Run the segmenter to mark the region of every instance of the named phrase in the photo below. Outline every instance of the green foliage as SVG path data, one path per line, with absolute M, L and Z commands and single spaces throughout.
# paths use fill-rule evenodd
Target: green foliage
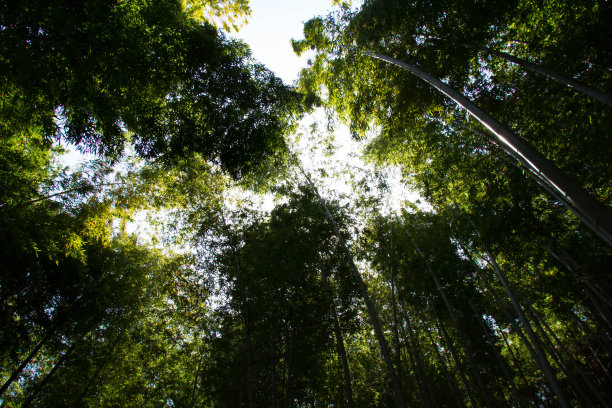
M 238 31 L 241 25 L 245 23 L 248 17 L 251 13 L 248 0 L 227 0 L 223 1 L 205 0 L 182 0 L 183 6 L 191 16 L 199 20 L 206 20 L 213 24 L 222 26 L 227 31 L 233 30 Z
M 405 214 L 402 221 L 375 218 L 360 241 L 361 253 L 386 280 L 394 280 L 398 297 L 414 324 L 421 326 L 418 344 L 424 354 L 430 354 L 420 374 L 414 355 L 402 368 L 413 376 L 407 390 L 414 404 L 427 404 L 419 390 L 423 383 L 445 392 L 435 396 L 434 406 L 455 404 L 449 396 L 463 392 L 463 404 L 489 405 L 493 401 L 514 399 L 502 379 L 491 384 L 488 391 L 482 389 L 477 377 L 502 378 L 501 366 L 486 362 L 495 361 L 495 346 L 509 359 L 514 352 L 520 358 L 509 366 L 529 403 L 534 404 L 547 386 L 530 350 L 507 314 L 509 304 L 499 305 L 482 278 L 486 275 L 502 300 L 507 296 L 485 265 L 488 259 L 482 245 L 487 244 L 519 294 L 562 334 L 591 323 L 599 328 L 582 338 L 567 336 L 560 341 L 581 350 L 610 327 L 596 315 L 610 313 L 595 291 L 609 292 L 604 264 L 610 255 L 568 212 L 530 180 L 506 153 L 492 144 L 485 130 L 466 120 L 466 114 L 445 97 L 402 70 L 382 64 L 362 54 L 362 50 L 379 52 L 411 63 L 461 91 L 576 178 L 603 203 L 610 203 L 608 146 L 611 133 L 608 108 L 543 77 L 476 50 L 478 46 L 503 51 L 577 79 L 609 93 L 608 50 L 593 40 L 610 29 L 601 25 L 609 13 L 609 6 L 597 1 L 540 3 L 534 2 L 400 2 L 380 0 L 366 1 L 358 11 L 344 10 L 310 20 L 304 27 L 304 39 L 293 42 L 296 54 L 311 48 L 317 50 L 309 68 L 302 72 L 300 84 L 305 91 L 319 94 L 328 110 L 349 126 L 355 138 L 374 133 L 366 154 L 378 166 L 396 165 L 402 169 L 404 182 L 418 191 L 435 210 L 435 215 Z M 582 401 L 606 394 L 603 388 L 582 383 L 592 370 L 568 363 L 566 354 L 560 358 L 543 330 L 537 328 L 564 390 Z M 456 389 L 450 388 L 422 330 L 426 327 L 440 344 L 448 342 L 437 327 L 438 319 L 428 305 L 435 309 L 455 345 L 458 361 L 446 356 L 447 371 L 455 375 Z M 498 337 L 502 331 L 510 331 L 515 350 L 499 339 L 491 348 L 468 305 L 470 300 L 489 317 L 489 326 Z M 595 274 L 588 278 L 574 267 L 585 264 Z M 438 277 L 448 305 L 432 279 L 429 269 Z M 578 352 L 572 357 L 583 362 L 595 358 L 596 351 L 587 357 Z M 588 315 L 577 319 L 573 310 L 589 310 Z M 588 279 L 600 289 L 586 289 Z M 594 350 L 610 349 L 601 342 Z M 580 391 L 589 386 L 591 397 Z M 387 309 L 387 322 L 395 320 Z M 449 304 L 458 318 L 452 319 Z M 463 370 L 467 384 L 458 374 Z M 407 230 L 411 238 L 398 233 Z
M 330 362 L 329 350 L 334 348 L 331 309 L 322 279 L 322 267 L 330 275 L 341 324 L 349 330 L 351 320 L 355 315 L 354 299 L 356 288 L 344 261 L 337 251 L 337 244 L 330 226 L 326 223 L 323 212 L 312 192 L 302 190 L 291 194 L 288 202 L 275 208 L 266 223 L 250 218 L 248 214 L 242 214 L 236 224 L 226 225 L 226 241 L 222 241 L 218 259 L 213 263 L 219 270 L 228 300 L 217 315 L 219 322 L 218 335 L 212 340 L 214 360 L 207 372 L 216 405 L 224 406 L 238 405 L 247 398 L 247 359 L 251 358 L 256 405 L 272 405 L 270 398 L 276 397 L 278 404 L 285 398 L 308 402 L 313 394 L 323 403 L 334 400 L 339 388 L 325 383 L 334 381 L 328 375 L 337 373 L 337 363 Z M 275 387 L 271 383 L 272 371 L 275 377 Z
M 306 22 L 303 40 L 292 41 L 296 52 L 317 51 L 310 67 L 302 72 L 300 95 L 252 60 L 247 45 L 224 38 L 212 26 L 212 22 L 235 28 L 250 12 L 245 1 L 83 2 L 29 0 L 0 4 L 0 368 L 3 406 L 286 406 L 348 406 L 344 377 L 348 377 L 355 407 L 390 407 L 395 401 L 380 347 L 348 258 L 314 191 L 293 179 L 296 156 L 289 156 L 283 135 L 295 130 L 295 119 L 319 103 L 348 126 L 356 139 L 368 135 L 366 158 L 381 168 L 374 178 L 360 180 L 349 167 L 354 197 L 349 205 L 330 200 L 329 209 L 343 239 L 349 242 L 382 326 L 405 399 L 410 406 L 544 406 L 559 404 L 563 393 L 572 405 L 605 406 L 610 399 L 610 254 L 553 198 L 547 196 L 457 107 L 412 76 L 362 55 L 361 50 L 380 51 L 417 64 L 465 93 L 578 178 L 600 201 L 610 202 L 610 114 L 597 103 L 501 59 L 478 53 L 473 45 L 496 49 L 551 67 L 609 93 L 608 3 L 595 1 L 412 2 L 368 0 L 356 11 L 343 1 L 335 13 Z M 395 187 L 382 176 L 389 165 L 400 167 L 404 183 L 416 189 L 433 210 L 426 212 L 407 202 L 397 216 L 384 205 Z M 70 170 L 61 164 L 57 140 L 67 140 L 99 157 Z M 229 200 L 245 187 L 276 192 L 277 204 L 268 214 L 249 207 L 247 198 Z M 128 234 L 146 215 L 157 222 L 140 237 Z M 551 367 L 559 392 L 543 369 L 543 360 Z M 136 157 L 126 154 L 131 143 Z
M 406 173 L 423 195 L 440 204 L 439 197 L 431 197 L 431 179 L 440 180 L 440 189 L 451 186 L 447 202 L 471 195 L 481 196 L 476 178 L 500 179 L 499 174 L 513 172 L 512 163 L 499 163 L 485 157 L 505 155 L 485 141 L 478 127 L 465 121 L 466 116 L 451 101 L 405 71 L 387 66 L 361 54 L 362 50 L 377 51 L 412 63 L 464 93 L 576 178 L 605 204 L 609 202 L 609 170 L 604 166 L 611 128 L 606 107 L 536 74 L 528 73 L 504 60 L 478 53 L 472 46 L 483 46 L 505 51 L 527 60 L 557 68 L 603 91 L 609 91 L 609 73 L 600 67 L 610 65 L 594 42 L 585 40 L 583 46 L 576 47 L 574 41 L 591 32 L 591 37 L 598 38 L 602 28 L 600 23 L 608 7 L 589 1 L 570 4 L 554 2 L 541 7 L 531 2 L 489 2 L 485 4 L 423 3 L 380 1 L 366 1 L 358 12 L 346 10 L 311 20 L 304 25 L 304 40 L 294 42 L 297 53 L 309 48 L 318 49 L 312 65 L 302 73 L 301 86 L 307 91 L 322 94 L 326 105 L 349 125 L 355 137 L 372 130 L 378 135 L 370 151 L 374 159 L 384 162 L 391 160 L 405 168 Z M 543 22 L 544 17 L 554 25 L 559 20 L 569 30 L 551 30 Z M 455 167 L 473 168 L 477 160 L 476 167 L 486 173 L 476 177 Z M 546 36 L 530 36 L 536 23 L 538 28 L 547 32 Z M 519 190 L 525 188 L 519 177 L 510 175 Z M 543 50 L 541 55 L 531 51 L 538 47 Z M 403 157 L 387 157 L 386 151 Z M 591 60 L 597 54 L 599 63 Z M 516 7 L 524 13 L 515 13 Z
M 189 154 L 199 153 L 239 177 L 257 168 L 263 159 L 284 150 L 283 135 L 290 123 L 292 112 L 297 109 L 298 96 L 264 67 L 252 61 L 247 45 L 225 38 L 209 24 L 198 20 L 183 8 L 180 1 L 147 2 L 143 1 L 120 2 L 90 1 L 86 7 L 58 0 L 54 2 L 8 2 L 0 8 L 1 39 L 2 107 L 0 111 L 5 136 L 31 128 L 41 128 L 46 139 L 64 139 L 84 150 L 115 158 L 121 155 L 127 142 L 131 143 L 140 156 L 147 158 L 161 157 L 170 162 Z M 228 8 L 246 12 L 245 2 L 207 3 L 218 15 Z M 190 10 L 198 9 L 203 5 L 197 2 Z

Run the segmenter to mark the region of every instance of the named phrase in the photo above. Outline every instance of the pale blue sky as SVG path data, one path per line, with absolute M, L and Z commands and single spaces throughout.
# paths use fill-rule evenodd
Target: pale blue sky
M 252 10 L 248 25 L 244 27 L 237 33 L 231 35 L 242 39 L 250 45 L 254 56 L 257 60 L 265 65 L 288 84 L 296 80 L 300 69 L 306 65 L 307 56 L 297 57 L 293 52 L 290 42 L 291 38 L 299 39 L 303 37 L 303 23 L 317 15 L 325 15 L 332 7 L 332 0 L 250 0 L 250 6 Z

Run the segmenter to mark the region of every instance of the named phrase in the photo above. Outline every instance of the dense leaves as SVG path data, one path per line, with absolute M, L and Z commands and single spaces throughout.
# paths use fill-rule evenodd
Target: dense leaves
M 528 2 L 487 2 L 486 6 L 468 3 L 455 6 L 447 3 L 368 1 L 358 12 L 347 10 L 308 21 L 304 28 L 305 39 L 293 42 L 297 53 L 312 47 L 317 50 L 312 66 L 303 73 L 301 81 L 304 89 L 322 93 L 328 106 L 359 136 L 370 128 L 378 134 L 372 145 L 373 156 L 376 160 L 396 162 L 404 167 L 414 185 L 428 198 L 447 205 L 464 197 L 480 202 L 484 195 L 497 199 L 496 186 L 487 194 L 488 182 L 480 183 L 482 179 L 518 182 L 517 191 L 526 188 L 510 159 L 499 148 L 489 143 L 486 130 L 466 120 L 467 114 L 446 97 L 407 71 L 383 63 L 365 55 L 361 51 L 376 51 L 415 65 L 463 93 L 575 178 L 605 205 L 609 203 L 609 169 L 606 165 L 610 142 L 609 108 L 550 79 L 479 50 L 483 48 L 501 50 L 545 66 L 568 70 L 564 75 L 581 80 L 605 92 L 609 92 L 609 71 L 591 64 L 584 68 L 584 61 L 597 52 L 594 44 L 587 42 L 578 49 L 586 54 L 575 60 L 567 56 L 575 54 L 573 22 L 565 23 L 573 28 L 555 33 L 555 41 L 531 37 L 527 45 L 535 49 L 537 40 L 544 42 L 541 56 L 518 46 L 531 31 L 533 20 L 540 22 L 544 13 L 551 23 L 558 19 L 571 18 L 583 21 L 579 28 L 600 36 L 600 21 L 609 14 L 609 5 L 590 1 L 577 4 L 570 14 L 561 2 L 553 2 L 542 10 Z M 443 199 L 430 185 L 440 179 L 440 189 L 453 188 Z M 525 14 L 515 14 L 515 8 L 523 9 Z M 476 169 L 480 174 L 475 177 L 471 169 Z
M 4 136 L 34 127 L 42 128 L 45 138 L 58 140 L 62 138 L 87 151 L 114 157 L 121 155 L 128 140 L 138 153 L 145 158 L 163 157 L 169 160 L 197 152 L 216 162 L 237 176 L 254 168 L 271 153 L 284 151 L 283 133 L 287 128 L 296 97 L 290 89 L 263 67 L 252 61 L 247 46 L 226 39 L 211 25 L 196 19 L 186 12 L 178 0 L 155 2 L 138 1 L 122 2 L 94 1 L 84 2 L 4 2 L 0 10 L 0 35 L 2 46 L 0 65 L 2 76 L 2 118 Z
M 0 400 L 3 406 L 345 407 L 491 407 L 562 406 L 610 407 L 611 317 L 610 250 L 532 179 L 452 102 L 408 73 L 365 56 L 363 50 L 377 51 L 413 63 L 464 93 L 564 168 L 604 204 L 610 203 L 610 112 L 607 106 L 490 51 L 500 51 L 552 69 L 604 92 L 610 93 L 609 4 L 597 1 L 553 1 L 419 2 L 367 0 L 357 10 L 342 1 L 330 16 L 313 18 L 304 25 L 305 39 L 292 41 L 296 52 L 316 51 L 310 66 L 301 73 L 301 96 L 251 59 L 247 45 L 224 38 L 208 20 L 230 28 L 250 13 L 246 1 L 29 1 L 2 2 L 0 13 Z M 340 171 L 351 178 L 352 196 L 334 194 L 325 177 L 333 168 L 301 169 L 298 151 L 289 156 L 286 146 L 294 121 L 318 99 L 332 118 L 345 122 L 376 168 L 366 173 L 350 162 Z M 66 140 L 95 155 L 80 165 L 64 166 L 58 142 Z M 274 193 L 274 207 L 265 212 L 244 186 L 266 187 Z M 420 192 L 422 204 L 387 205 L 406 185 Z M 311 126 L 311 136 L 330 153 L 332 143 Z M 401 187 L 387 177 L 390 166 L 399 169 Z

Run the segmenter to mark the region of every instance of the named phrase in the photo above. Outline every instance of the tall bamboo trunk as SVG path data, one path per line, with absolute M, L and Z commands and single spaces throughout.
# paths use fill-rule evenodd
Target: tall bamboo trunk
M 190 401 L 189 406 L 190 408 L 194 408 L 196 402 L 196 398 L 198 382 L 200 375 L 204 358 L 204 353 L 201 353 L 198 362 L 194 375 L 192 390 L 190 397 Z
M 594 304 L 596 303 L 604 306 L 612 312 L 612 304 L 609 300 L 609 297 L 604 290 L 594 283 L 593 283 L 587 278 L 578 273 L 575 268 L 568 263 L 566 259 L 562 258 L 558 252 L 552 249 L 549 249 L 549 253 L 569 271 L 570 271 L 575 279 L 579 282 L 583 283 L 585 287 L 584 292 L 587 298 Z M 600 311 L 601 307 L 599 307 Z
M 398 374 L 398 378 L 401 387 L 402 380 L 401 375 L 402 370 L 401 357 L 401 351 L 399 335 L 398 322 L 398 316 L 396 300 L 395 291 L 395 284 L 393 274 L 391 270 L 391 298 L 393 317 L 393 327 L 394 341 L 396 361 L 396 369 Z
M 332 293 L 329 286 L 327 274 L 319 259 L 319 265 L 321 272 L 326 296 L 331 307 L 331 312 L 334 325 L 334 332 L 336 340 L 336 347 L 337 353 L 341 361 L 344 381 L 344 391 L 346 398 L 348 408 L 353 408 L 354 406 L 350 372 L 346 351 L 335 304 Z
M 445 292 L 437 276 L 426 259 L 423 253 L 415 240 L 410 237 L 412 244 L 419 255 L 425 260 L 425 264 L 428 271 L 433 280 L 438 291 L 439 292 L 451 319 L 451 320 L 457 331 L 459 340 L 463 345 L 465 349 L 465 353 L 468 359 L 472 373 L 484 399 L 485 403 L 488 407 L 492 407 L 496 406 L 482 380 L 478 366 L 475 361 L 472 354 L 469 349 L 455 312 L 447 297 Z
M 387 373 L 390 378 L 395 396 L 396 404 L 399 408 L 406 408 L 405 402 L 398 378 L 393 366 L 388 345 L 383 333 L 379 320 L 378 314 L 368 293 L 367 288 L 353 260 L 352 255 L 329 210 L 325 201 L 320 195 L 314 184 L 304 170 L 300 166 L 300 169 L 316 195 L 339 242 L 346 256 L 350 268 L 357 283 L 369 314 L 386 368 Z
M 488 248 L 485 243 L 489 264 L 493 265 L 495 271 L 512 303 L 515 312 L 518 316 L 521 323 L 528 335 L 529 341 L 525 336 L 520 326 L 516 323 L 515 319 L 507 309 L 504 303 L 496 292 L 492 287 L 487 277 L 481 271 L 467 247 L 459 240 L 459 245 L 470 260 L 474 267 L 474 269 L 483 281 L 487 289 L 492 295 L 509 322 L 517 333 L 521 338 L 536 363 L 540 368 L 546 380 L 553 389 L 554 393 L 558 396 L 560 391 L 562 398 L 558 398 L 563 407 L 563 401 L 568 402 L 561 391 L 546 355 L 542 349 L 539 340 L 524 315 L 520 306 L 509 288 L 508 283 L 496 262 L 488 250 Z
M 37 398 L 39 396 L 42 389 L 48 382 L 65 361 L 74 348 L 74 344 L 62 355 L 54 365 L 50 372 L 46 374 L 42 381 L 38 384 L 35 387 L 29 394 L 26 399 L 21 406 L 23 408 L 29 407 L 36 397 Z
M 245 329 L 245 347 L 247 371 L 247 403 L 249 408 L 254 408 L 254 380 L 253 367 L 252 342 L 249 317 L 248 312 L 248 296 L 246 287 L 240 283 L 240 291 L 244 301 L 241 312 Z M 240 282 L 242 271 L 241 272 L 240 254 L 238 246 L 233 237 L 230 233 L 230 243 L 233 253 L 235 271 L 236 275 Z M 225 228 L 230 231 L 223 214 L 222 215 L 223 223 Z
M 520 378 L 521 378 L 522 384 L 526 389 L 532 391 L 532 397 L 535 395 L 534 388 L 532 384 L 528 381 L 514 350 L 513 346 L 509 342 L 503 330 L 500 329 L 500 336 L 503 340 L 506 347 L 516 368 Z
M 572 211 L 590 228 L 609 245 L 612 246 L 612 212 L 589 194 L 577 183 L 562 171 L 552 162 L 537 151 L 525 141 L 516 135 L 464 96 L 446 84 L 416 67 L 394 58 L 365 50 L 362 54 L 399 66 L 424 80 L 464 108 L 495 135 L 494 143 L 503 146 L 532 173 L 536 174 L 558 193 L 557 197 L 563 198 L 563 203 Z
M 21 374 L 24 369 L 32 360 L 39 352 L 41 348 L 42 348 L 55 332 L 56 328 L 52 326 L 48 331 L 46 335 L 40 340 L 32 351 L 28 355 L 18 367 L 13 372 L 9 378 L 5 382 L 0 389 L 0 396 L 4 395 L 3 394 L 10 386 Z
M 442 323 L 442 322 L 434 306 L 430 304 L 430 308 L 433 312 L 436 320 L 438 330 L 441 334 L 449 349 L 453 358 L 456 367 L 459 373 L 460 379 L 465 389 L 472 407 L 475 408 L 478 406 L 470 385 L 465 374 L 461 361 L 454 345 Z
M 417 389 L 420 398 L 420 402 L 424 405 L 424 392 L 419 375 L 418 367 L 416 361 L 416 354 L 414 350 L 412 341 L 407 334 L 405 329 L 402 327 L 402 332 L 404 341 L 410 349 L 408 352 L 409 361 L 412 374 L 408 379 L 409 381 L 407 385 L 408 387 L 407 392 L 411 397 L 411 401 L 408 403 L 412 406 L 416 403 L 415 400 L 414 394 L 412 391 L 413 387 Z M 404 310 L 403 315 L 405 321 L 406 319 L 407 313 Z
M 610 294 L 593 282 L 591 277 L 581 268 L 576 260 L 558 243 L 551 239 L 550 238 L 548 245 L 544 246 L 546 250 L 570 272 L 577 281 L 583 281 L 587 287 L 589 289 L 602 300 L 601 301 L 612 311 L 612 304 L 610 301 Z
M 344 382 L 344 390 L 346 395 L 347 405 L 348 408 L 353 408 L 354 406 L 353 394 L 352 390 L 351 381 L 350 371 L 347 358 L 346 351 L 337 315 L 334 313 L 333 320 L 334 318 L 334 329 L 336 340 L 337 348 L 337 352 L 340 357 L 342 366 Z
M 268 349 L 270 360 L 270 370 L 271 392 L 272 408 L 277 408 L 276 381 L 276 354 L 274 344 L 274 329 L 272 316 L 272 312 L 270 309 L 269 336 L 269 351 Z
M 402 385 L 402 376 L 401 353 L 398 325 L 398 317 L 396 297 L 396 289 L 393 264 L 394 257 L 393 236 L 393 226 L 391 225 L 390 233 L 389 272 L 390 270 L 391 299 L 393 318 L 393 327 L 396 362 L 396 367 L 400 388 Z
M 26 408 L 30 406 L 33 401 L 39 396 L 41 391 L 50 380 L 57 371 L 64 363 L 67 359 L 72 353 L 78 344 L 82 343 L 81 342 L 89 331 L 87 329 L 77 341 L 73 342 L 70 346 L 65 352 L 56 362 L 53 367 L 38 384 L 36 384 L 26 399 L 21 406 L 22 408 Z
M 589 325 L 582 321 L 582 319 L 576 315 L 575 311 L 570 309 L 566 311 L 572 319 L 576 322 L 579 327 L 579 329 L 585 331 L 589 336 L 591 341 L 595 341 L 599 347 L 605 351 L 603 352 L 612 357 L 612 347 L 609 340 L 607 336 L 593 332 Z M 598 359 L 599 363 L 604 370 L 605 373 L 612 382 L 612 379 L 608 372 L 609 368 L 604 365 L 599 359 L 597 355 L 598 353 L 593 350 L 594 345 L 590 344 L 588 345 L 594 353 L 594 356 Z
M 435 354 L 447 380 L 450 385 L 451 386 L 457 407 L 460 408 L 465 406 L 464 400 L 462 399 L 461 392 L 454 376 L 451 375 L 448 370 L 446 361 L 443 357 L 440 352 L 439 346 L 434 340 L 430 330 L 427 326 L 427 324 L 424 324 L 424 328 L 429 339 L 431 343 Z
M 551 69 L 514 56 L 513 55 L 482 46 L 471 43 L 461 43 L 465 46 L 503 59 L 518 65 L 528 70 L 541 74 L 550 78 L 581 93 L 612 107 L 612 95 L 607 94 L 573 79 L 565 76 Z
M 490 334 L 485 324 L 482 319 L 482 315 L 478 313 L 473 303 L 470 301 L 469 303 L 484 333 L 496 359 L 501 368 L 508 383 L 510 385 L 511 391 L 515 399 L 521 408 L 525 407 L 524 401 L 520 396 L 516 387 L 513 376 L 510 372 L 510 370 L 501 356 L 498 349 L 496 348 L 495 343 Z
M 552 349 L 558 354 L 558 358 L 561 362 L 563 359 L 562 355 L 565 355 L 569 361 L 571 366 L 583 380 L 586 384 L 591 394 L 597 398 L 602 407 L 606 408 L 610 408 L 609 404 L 601 394 L 596 389 L 592 381 L 587 376 L 576 360 L 556 334 L 551 328 L 546 321 L 535 309 L 528 300 L 527 300 L 514 288 L 516 292 L 531 313 L 533 319 L 539 327 L 545 338 L 552 337 L 552 340 L 548 339 Z M 582 386 L 578 386 L 578 391 L 582 392 L 583 388 Z M 588 400 L 589 398 L 589 394 L 583 396 Z M 561 354 L 557 350 L 557 348 L 561 350 Z M 571 375 L 565 374 L 570 378 L 571 378 Z
M 249 408 L 254 408 L 255 404 L 254 391 L 253 352 L 251 330 L 251 323 L 249 318 L 248 307 L 248 303 L 245 303 L 243 310 L 243 317 L 245 328 L 246 349 L 247 365 L 247 400 Z
M 540 356 L 536 351 L 527 337 L 515 320 L 516 319 L 507 308 L 506 306 L 497 293 L 492 287 L 487 277 L 478 269 L 477 265 L 474 265 L 478 274 L 485 284 L 488 292 L 493 296 L 495 301 L 511 326 L 516 334 L 518 334 L 522 341 L 544 376 L 544 380 L 548 382 L 548 378 L 542 369 L 543 363 L 541 361 Z M 517 358 L 513 355 L 514 361 L 526 385 L 531 388 L 525 379 L 525 376 L 521 368 Z M 508 341 L 505 337 L 503 331 L 500 331 L 506 343 L 507 347 L 509 347 Z
M 418 384 L 421 395 L 421 399 L 422 403 L 425 408 L 432 407 L 429 390 L 421 356 L 419 344 L 414 332 L 410 319 L 410 317 L 402 305 L 402 310 L 404 314 L 404 318 L 408 332 L 413 355 L 415 360 Z
M 515 64 L 523 68 L 540 74 L 548 77 L 560 83 L 609 106 L 612 106 L 612 96 L 595 88 L 568 77 L 559 73 L 554 70 L 549 68 L 512 55 L 504 52 L 480 45 L 468 42 L 459 42 L 458 44 L 484 53 L 490 55 L 498 57 Z M 452 39 L 447 39 L 435 36 L 425 36 L 429 39 L 454 42 Z M 595 65 L 586 61 L 583 61 L 583 63 Z
M 293 304 L 291 308 L 288 330 L 288 344 L 285 353 L 286 376 L 285 377 L 285 392 L 283 406 L 285 408 L 292 406 L 293 392 L 293 369 L 294 347 L 294 341 L 295 331 L 294 322 L 295 304 Z
M 571 273 L 576 280 L 584 285 L 584 291 L 586 298 L 590 303 L 585 304 L 594 314 L 598 315 L 609 328 L 612 328 L 609 318 L 612 311 L 612 302 L 610 302 L 610 295 L 605 290 L 595 283 L 590 280 L 589 276 L 582 272 L 578 266 L 576 261 L 557 243 L 553 242 L 552 244 L 546 246 L 547 251 Z
M 541 366 L 541 368 L 558 399 L 560 404 L 564 408 L 569 408 L 570 406 L 560 386 L 537 337 L 530 324 L 523 312 L 521 307 L 513 294 L 503 273 L 486 245 L 483 243 L 488 258 L 490 263 L 493 267 L 507 295 L 508 295 L 521 323 L 525 329 L 533 347 L 538 355 Z
M 596 406 L 593 402 L 590 395 L 582 384 L 580 384 L 574 373 L 570 368 L 555 345 L 553 343 L 542 326 L 539 321 L 532 316 L 535 328 L 539 331 L 543 346 L 556 364 L 565 375 L 571 387 L 570 389 L 577 401 L 580 401 L 581 405 L 594 408 Z

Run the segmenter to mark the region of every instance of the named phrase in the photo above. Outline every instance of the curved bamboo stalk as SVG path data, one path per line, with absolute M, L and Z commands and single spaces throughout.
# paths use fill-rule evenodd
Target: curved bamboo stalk
M 479 107 L 464 96 L 446 84 L 414 66 L 394 58 L 379 53 L 363 50 L 363 54 L 398 66 L 408 71 L 422 79 L 447 96 L 470 113 L 495 135 L 494 142 L 506 150 L 524 165 L 532 173 L 542 180 L 561 197 L 564 204 L 569 209 L 601 238 L 612 247 L 612 212 L 583 189 L 580 185 L 559 169 L 556 165 L 541 154 L 525 141 L 516 135 Z
M 471 43 L 460 43 L 464 46 L 481 52 L 498 57 L 518 65 L 528 70 L 541 74 L 550 78 L 581 93 L 607 105 L 612 107 L 612 95 L 607 94 L 573 79 L 560 74 L 551 69 L 514 56 L 510 54 L 482 46 Z

